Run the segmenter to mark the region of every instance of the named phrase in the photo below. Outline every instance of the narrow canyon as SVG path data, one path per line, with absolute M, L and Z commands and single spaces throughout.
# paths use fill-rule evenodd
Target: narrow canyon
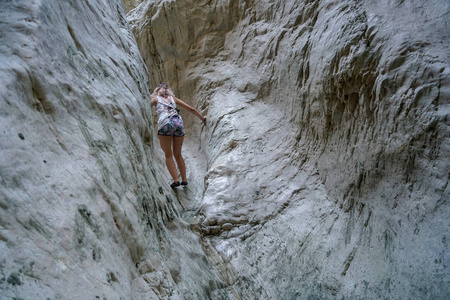
M 119 299 L 216 300 L 278 299 L 450 299 L 450 206 L 450 4 L 448 0 L 347 0 L 195 0 L 0 0 L 0 299 Z M 155 86 L 167 82 L 177 96 L 208 117 L 206 126 L 185 110 L 180 111 L 187 129 L 183 152 L 187 165 L 189 186 L 173 189 L 155 128 L 157 118 L 149 100 Z

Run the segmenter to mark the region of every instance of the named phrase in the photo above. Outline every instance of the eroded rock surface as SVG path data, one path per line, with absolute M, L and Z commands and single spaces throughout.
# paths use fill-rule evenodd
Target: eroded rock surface
M 1 116 L 0 147 L 0 298 L 45 299 L 449 299 L 449 159 L 449 1 L 313 1 L 159 0 L 61 1 L 0 1 L 0 112 Z M 190 184 L 188 189 L 173 191 L 167 188 L 168 177 L 154 133 L 148 92 L 160 81 L 169 83 L 178 96 L 208 115 L 207 127 L 182 111 L 188 133 L 185 144 Z
M 151 84 L 167 81 L 180 96 L 208 113 L 208 127 L 201 130 L 193 123 L 197 135 L 205 138 L 203 148 L 207 155 L 207 169 L 202 203 L 202 229 L 206 239 L 222 257 L 224 264 L 219 267 L 231 289 L 245 299 L 306 299 L 310 297 L 324 299 L 435 298 L 443 299 L 449 296 L 448 236 L 449 164 L 449 1 L 420 2 L 404 1 L 176 1 L 145 1 L 127 15 L 149 71 Z
M 220 281 L 212 273 L 197 237 L 179 217 L 180 207 L 175 195 L 168 187 L 159 156 L 155 154 L 147 71 L 125 17 L 125 10 L 122 1 L 1 1 L 0 6 L 0 106 L 1 121 L 0 142 L 0 299 L 205 299 Z

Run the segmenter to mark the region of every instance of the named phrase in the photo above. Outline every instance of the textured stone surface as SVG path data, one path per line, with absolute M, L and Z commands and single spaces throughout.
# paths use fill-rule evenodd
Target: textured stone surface
M 124 0 L 123 3 L 124 1 L 125 8 L 127 12 L 135 8 L 141 3 L 145 0 Z
M 154 140 L 147 71 L 125 17 L 125 10 L 122 1 L 0 1 L 0 108 L 1 120 L 0 145 L 0 299 L 204 299 L 219 281 L 212 274 L 198 238 L 178 216 L 181 209 L 176 195 L 169 189 L 160 156 L 154 153 Z
M 207 111 L 209 118 L 208 128 L 195 133 L 204 140 L 202 149 L 208 154 L 202 202 L 202 233 L 224 262 L 218 267 L 229 285 L 227 298 L 237 293 L 244 299 L 304 299 L 311 297 L 323 299 L 339 298 L 352 299 L 407 298 L 442 299 L 449 297 L 448 217 L 449 213 L 449 71 L 449 1 L 236 1 L 178 1 L 146 1 L 127 14 L 143 57 L 149 69 L 151 85 L 167 81 L 182 98 Z
M 317 1 L 155 0 L 65 1 L 0 1 L 0 123 L 0 290 L 2 299 L 390 299 L 449 299 L 449 148 L 449 1 Z M 160 81 L 169 83 L 177 95 L 209 116 L 207 126 L 182 112 L 188 132 L 185 142 L 190 188 L 173 191 L 166 188 L 169 180 L 155 136 L 148 92 Z

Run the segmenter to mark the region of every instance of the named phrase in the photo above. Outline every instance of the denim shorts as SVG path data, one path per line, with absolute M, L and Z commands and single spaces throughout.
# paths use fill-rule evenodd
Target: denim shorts
M 170 118 L 168 123 L 164 125 L 161 129 L 158 130 L 158 135 L 166 136 L 170 136 L 181 137 L 185 135 L 184 127 L 182 118 L 178 115 Z

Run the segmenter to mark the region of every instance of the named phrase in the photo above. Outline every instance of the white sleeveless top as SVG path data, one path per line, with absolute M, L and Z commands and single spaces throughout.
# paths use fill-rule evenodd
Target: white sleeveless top
M 176 108 L 176 104 L 172 96 L 171 95 L 169 99 L 162 98 L 164 97 L 157 96 L 156 112 L 158 116 L 158 130 L 165 126 L 170 120 L 171 117 L 178 115 L 178 111 Z

